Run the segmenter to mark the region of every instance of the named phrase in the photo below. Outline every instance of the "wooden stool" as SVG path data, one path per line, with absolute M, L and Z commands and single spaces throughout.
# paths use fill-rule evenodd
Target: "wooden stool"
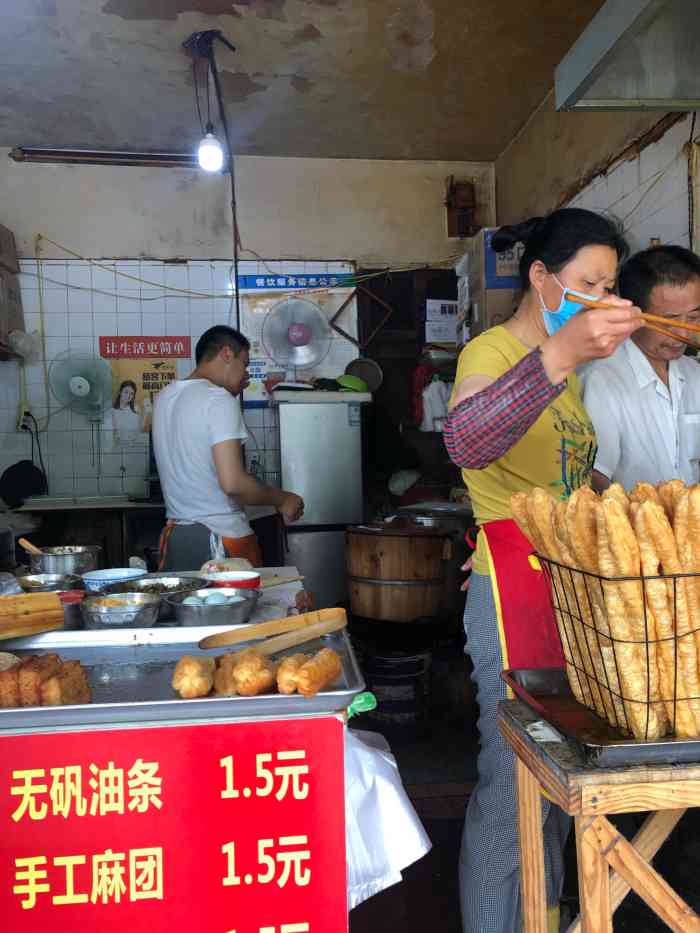
M 700 764 L 659 765 L 604 769 L 588 766 L 575 744 L 567 741 L 543 741 L 533 738 L 528 729 L 541 718 L 519 700 L 504 700 L 499 707 L 499 730 L 515 752 L 521 863 L 522 908 L 525 933 L 547 933 L 544 857 L 540 796 L 542 789 L 566 813 L 574 817 L 581 915 L 569 928 L 568 933 L 612 933 L 612 914 L 632 888 L 670 929 L 679 933 L 700 933 L 700 919 L 649 863 L 689 807 L 700 806 Z M 632 841 L 626 840 L 607 819 L 606 814 L 652 811 Z

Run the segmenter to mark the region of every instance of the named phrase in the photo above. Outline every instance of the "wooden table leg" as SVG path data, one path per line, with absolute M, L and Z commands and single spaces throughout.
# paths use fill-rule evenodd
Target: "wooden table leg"
M 590 821 L 588 836 L 597 838 L 597 849 L 601 859 L 605 859 L 630 886 L 667 925 L 675 933 L 700 933 L 700 918 L 690 907 L 639 853 L 629 841 L 623 837 L 605 817 L 597 816 Z M 589 849 L 594 847 L 584 841 L 583 848 Z M 588 933 L 584 921 L 583 932 Z
M 610 872 L 608 864 L 598 846 L 598 840 L 593 830 L 594 819 L 590 817 L 575 817 L 575 824 L 579 895 L 581 913 L 580 918 L 582 933 L 612 933 L 612 913 L 610 895 Z
M 544 868 L 544 853 L 540 789 L 536 778 L 516 755 L 516 777 L 520 857 L 521 894 L 524 933 L 547 933 L 547 909 Z
M 633 838 L 632 845 L 643 858 L 650 862 L 673 830 L 685 812 L 685 809 L 661 811 L 649 814 L 642 827 Z M 613 871 L 610 882 L 610 890 L 611 908 L 614 913 L 631 889 L 629 884 Z M 568 928 L 567 933 L 582 933 L 581 921 L 578 917 Z

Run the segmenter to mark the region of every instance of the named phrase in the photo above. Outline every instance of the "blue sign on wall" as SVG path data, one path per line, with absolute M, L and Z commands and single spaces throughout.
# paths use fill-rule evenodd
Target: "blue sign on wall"
M 356 276 L 348 273 L 289 274 L 239 275 L 239 286 L 241 290 L 281 290 L 318 288 L 349 287 L 353 285 Z

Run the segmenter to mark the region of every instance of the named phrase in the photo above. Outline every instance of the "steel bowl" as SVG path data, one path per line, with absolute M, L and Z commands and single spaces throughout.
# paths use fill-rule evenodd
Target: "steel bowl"
M 54 573 L 42 573 L 38 574 L 25 575 L 17 578 L 17 582 L 24 591 L 29 593 L 36 592 L 53 592 L 74 590 L 82 588 L 82 582 L 79 576 Z
M 160 597 L 156 595 L 137 593 L 118 593 L 118 594 L 87 596 L 80 605 L 86 629 L 143 628 L 151 627 L 157 622 L 160 603 Z
M 230 625 L 245 623 L 249 621 L 256 608 L 261 595 L 260 590 L 226 588 L 226 594 L 238 596 L 242 598 L 241 602 L 231 605 L 213 605 L 205 606 L 185 605 L 183 601 L 188 595 L 201 596 L 211 593 L 212 589 L 203 589 L 187 594 L 181 594 L 165 597 L 164 601 L 171 606 L 178 624 L 185 626 Z
M 64 546 L 44 548 L 41 555 L 30 554 L 30 567 L 32 574 L 54 573 L 66 575 L 79 575 L 97 568 L 102 550 L 100 546 Z
M 166 621 L 173 618 L 173 607 L 166 601 L 165 597 L 181 594 L 188 595 L 207 586 L 207 582 L 203 577 L 172 573 L 151 573 L 137 579 L 127 580 L 109 585 L 102 591 L 106 594 L 123 593 L 145 593 L 158 596 L 160 600 L 159 621 Z

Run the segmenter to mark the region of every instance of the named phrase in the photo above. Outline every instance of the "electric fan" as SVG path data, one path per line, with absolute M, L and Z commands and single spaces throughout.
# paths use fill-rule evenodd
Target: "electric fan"
M 54 395 L 61 405 L 86 416 L 91 426 L 91 443 L 92 463 L 99 475 L 101 471 L 101 447 L 100 426 L 105 410 L 110 407 L 112 394 L 112 369 L 105 360 L 90 354 L 67 351 L 54 358 L 49 370 L 49 384 Z
M 108 362 L 93 355 L 66 351 L 55 358 L 50 367 L 49 374 L 49 381 L 52 392 L 61 405 L 84 415 L 92 422 L 101 422 L 104 411 L 111 405 L 112 383 L 112 372 Z
M 294 370 L 308 368 L 322 361 L 329 351 L 331 342 L 331 330 L 319 306 L 308 299 L 290 297 L 282 300 L 269 311 L 263 323 L 261 337 L 266 354 L 287 371 L 287 375 L 294 376 Z

